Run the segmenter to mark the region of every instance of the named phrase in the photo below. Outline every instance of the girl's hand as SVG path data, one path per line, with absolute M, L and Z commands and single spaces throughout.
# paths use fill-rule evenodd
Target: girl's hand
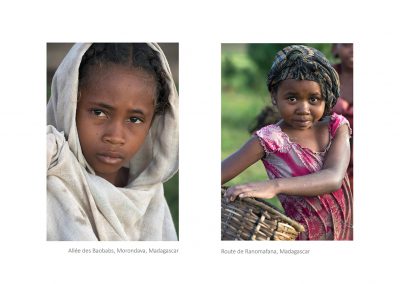
M 273 181 L 266 181 L 262 182 L 256 182 L 233 186 L 228 189 L 225 194 L 225 198 L 229 201 L 234 201 L 237 197 L 242 198 L 249 197 L 264 198 L 269 199 L 275 197 L 277 193 L 276 188 L 274 185 Z

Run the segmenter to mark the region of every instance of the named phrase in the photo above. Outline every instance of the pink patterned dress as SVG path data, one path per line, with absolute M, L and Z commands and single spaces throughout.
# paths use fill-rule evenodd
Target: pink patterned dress
M 285 211 L 286 215 L 302 224 L 305 228 L 305 232 L 299 235 L 298 240 L 352 240 L 353 236 L 352 229 L 352 192 L 346 175 L 340 188 L 334 192 L 313 197 L 293 196 L 283 194 L 279 194 L 278 197 Z M 329 127 L 330 142 L 324 152 L 314 152 L 307 148 L 303 148 L 299 144 L 292 142 L 279 126 L 275 125 L 269 125 L 259 129 L 256 133 L 264 149 L 266 154 L 262 160 L 266 169 L 270 179 L 301 176 L 317 172 L 322 168 L 326 154 L 330 147 L 332 139 L 334 139 L 337 129 L 343 124 L 349 125 L 347 119 L 340 115 L 334 114 L 330 116 Z

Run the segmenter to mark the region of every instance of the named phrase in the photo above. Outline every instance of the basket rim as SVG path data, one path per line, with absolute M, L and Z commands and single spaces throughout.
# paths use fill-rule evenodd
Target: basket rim
M 280 211 L 278 210 L 270 204 L 265 201 L 259 199 L 246 197 L 244 198 L 239 198 L 240 202 L 249 203 L 253 205 L 257 206 L 270 213 L 278 215 L 282 220 L 286 222 L 292 226 L 299 232 L 303 232 L 305 231 L 304 226 L 296 221 L 291 219 Z M 224 186 L 221 186 L 221 191 L 222 199 L 228 187 Z

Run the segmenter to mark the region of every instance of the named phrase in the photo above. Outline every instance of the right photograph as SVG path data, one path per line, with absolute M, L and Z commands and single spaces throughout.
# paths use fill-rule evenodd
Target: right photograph
M 221 45 L 221 212 L 221 240 L 353 240 L 353 142 L 354 138 L 353 117 L 353 43 L 325 43 L 243 44 L 227 43 Z

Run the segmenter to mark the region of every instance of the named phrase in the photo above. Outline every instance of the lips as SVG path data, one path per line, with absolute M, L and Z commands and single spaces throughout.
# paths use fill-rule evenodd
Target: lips
M 309 124 L 310 121 L 308 120 L 294 120 L 294 124 L 295 123 L 301 126 L 305 126 Z
M 124 159 L 123 155 L 121 153 L 109 151 L 105 151 L 107 152 L 103 152 L 96 154 L 96 158 L 97 157 L 99 161 L 104 162 L 102 163 L 113 165 L 121 163 Z

